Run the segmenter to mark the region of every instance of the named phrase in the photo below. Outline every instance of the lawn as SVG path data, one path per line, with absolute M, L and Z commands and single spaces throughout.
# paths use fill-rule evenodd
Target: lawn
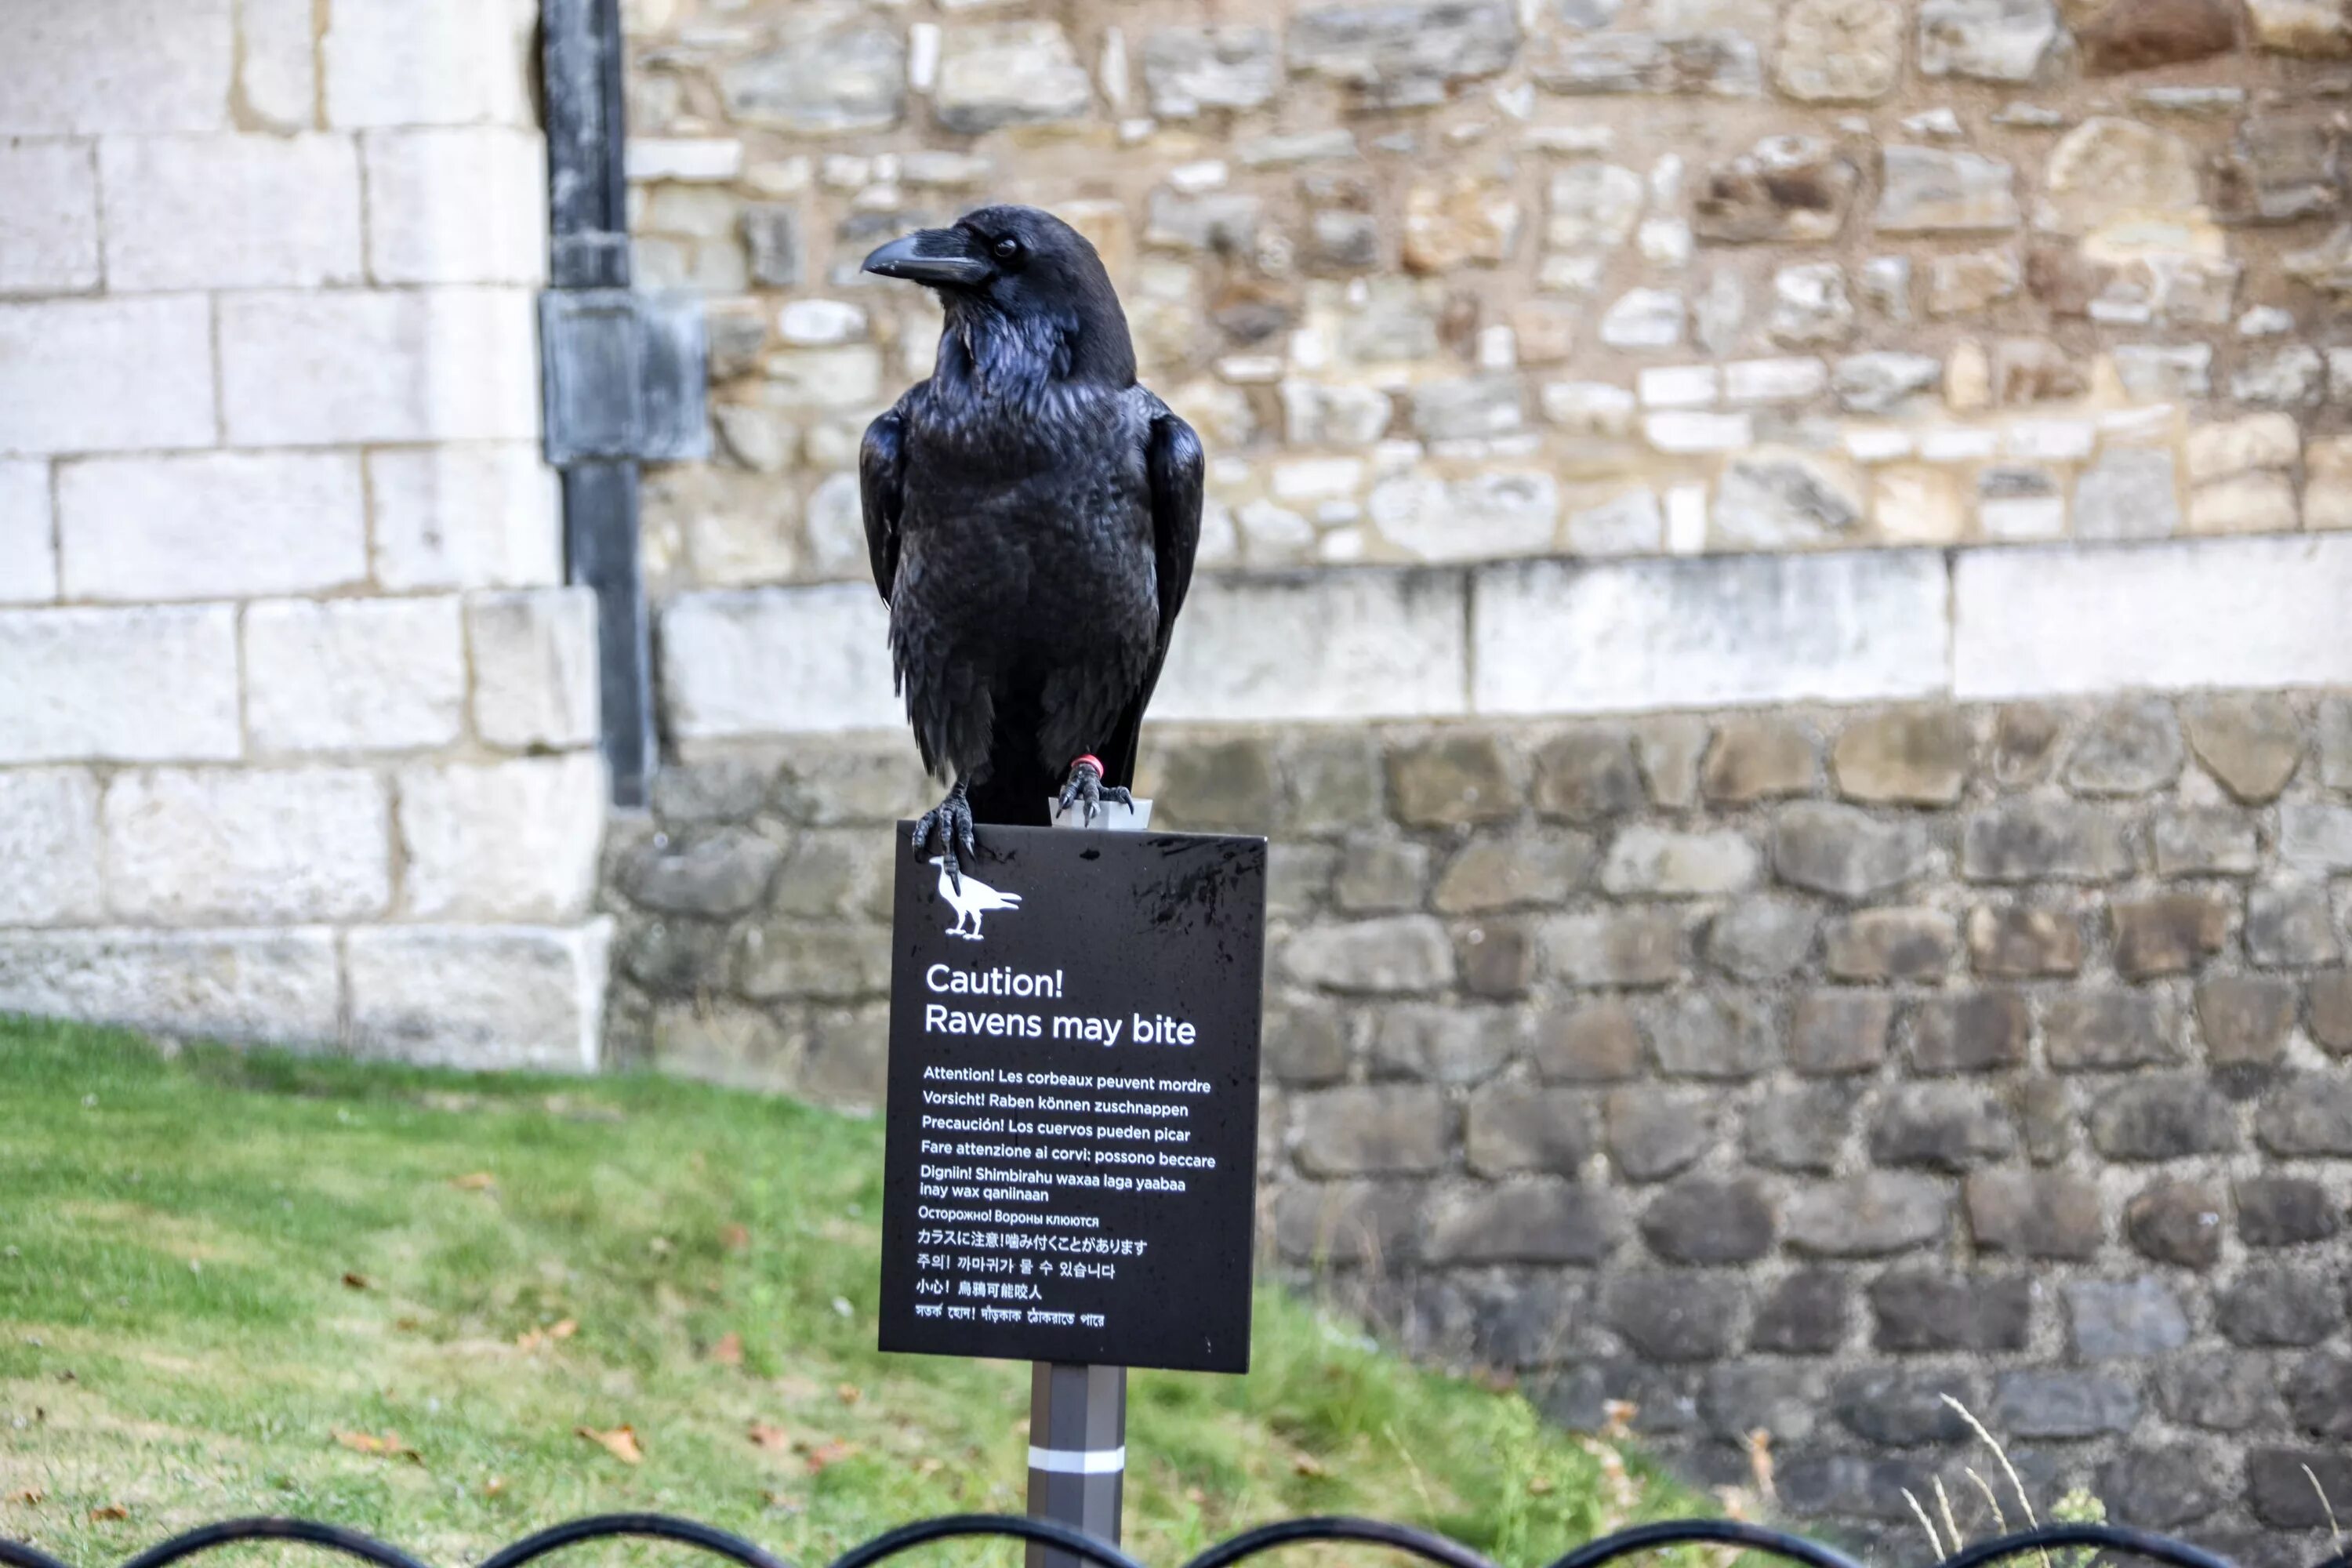
M 0 1532 L 95 1565 L 205 1519 L 289 1512 L 353 1525 L 451 1564 L 576 1513 L 646 1509 L 697 1516 L 808 1565 L 900 1521 L 957 1510 L 1021 1510 L 1028 1369 L 874 1351 L 880 1122 L 657 1078 L 478 1078 L 192 1047 L 170 1057 L 121 1034 L 0 1019 Z M 1409 1367 L 1344 1321 L 1269 1289 L 1256 1308 L 1255 1370 L 1245 1378 L 1138 1373 L 1130 1392 L 1129 1549 L 1165 1564 L 1245 1525 L 1306 1512 L 1359 1512 L 1436 1526 L 1517 1568 L 1618 1523 L 1704 1507 L 1607 1445 L 1548 1430 L 1521 1398 Z M 1015 1547 L 948 1554 L 1010 1564 Z

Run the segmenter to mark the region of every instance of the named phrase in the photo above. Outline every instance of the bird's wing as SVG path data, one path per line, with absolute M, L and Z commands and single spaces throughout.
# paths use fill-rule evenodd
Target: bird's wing
M 1119 721 L 1105 760 L 1107 783 L 1119 786 L 1132 784 L 1142 719 L 1165 661 L 1177 617 L 1189 591 L 1200 534 L 1203 491 L 1204 454 L 1195 431 L 1156 397 L 1138 387 L 1150 413 L 1145 451 L 1153 531 L 1159 616 L 1157 638 L 1148 673 Z
M 890 599 L 899 555 L 899 530 L 904 494 L 905 400 L 868 424 L 860 447 L 859 470 L 863 519 L 876 586 L 886 603 Z

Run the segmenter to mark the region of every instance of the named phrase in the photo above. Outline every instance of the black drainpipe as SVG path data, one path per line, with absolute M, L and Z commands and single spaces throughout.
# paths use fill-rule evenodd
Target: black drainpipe
M 700 302 L 692 296 L 640 294 L 630 288 L 623 78 L 625 57 L 617 0 L 542 0 L 543 73 L 550 178 L 551 279 L 540 308 L 546 458 L 561 473 L 569 577 L 593 589 L 598 602 L 602 747 L 616 806 L 643 807 L 659 758 L 649 622 L 639 550 L 639 462 L 700 459 L 709 453 L 705 398 L 707 353 Z

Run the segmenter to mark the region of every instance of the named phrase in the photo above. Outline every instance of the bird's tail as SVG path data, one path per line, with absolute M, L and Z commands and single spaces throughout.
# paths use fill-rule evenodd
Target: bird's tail
M 997 895 L 1008 906 L 1016 907 L 1021 904 L 1023 896 L 1017 893 L 1001 892 Z

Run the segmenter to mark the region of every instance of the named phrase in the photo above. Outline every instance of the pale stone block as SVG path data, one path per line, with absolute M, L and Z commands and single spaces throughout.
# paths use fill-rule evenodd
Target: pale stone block
M 362 275 L 361 185 L 357 147 L 349 136 L 310 132 L 289 137 L 232 135 L 183 138 L 107 138 L 100 143 L 100 169 L 105 195 L 105 256 L 109 288 L 137 290 L 229 288 L 308 288 L 353 282 Z
M 186 295 L 119 300 L 59 300 L 0 306 L 0 455 L 208 447 L 215 440 L 210 310 L 204 296 Z
M 467 667 L 457 597 L 397 599 L 281 600 L 252 605 L 244 615 L 247 731 L 254 747 L 264 753 L 399 750 L 447 744 L 460 736 L 467 692 Z
M 314 0 L 237 0 L 237 88 L 244 114 L 280 132 L 311 129 L 318 115 L 318 82 Z
M 1418 474 L 1384 481 L 1373 489 L 1366 508 L 1370 521 L 1386 540 L 1424 562 L 1457 561 L 1543 552 L 1554 543 L 1559 508 L 1557 480 L 1548 472 L 1486 470 L 1459 480 Z
M 1687 455 L 1733 451 L 1753 443 L 1753 418 L 1747 413 L 1712 413 L 1691 410 L 1661 412 L 1645 416 L 1643 421 L 1643 437 L 1654 449 L 1667 454 Z
M 1926 461 L 1936 463 L 1974 463 L 1993 458 L 1999 449 L 2000 433 L 1995 429 L 1963 426 L 1937 426 L 1920 432 L 1917 446 L 1919 456 Z
M 95 289 L 100 281 L 100 247 L 96 178 L 91 145 L 79 140 L 0 143 L 0 295 L 82 291 Z
M 278 930 L 198 931 L 100 930 L 0 932 L 0 1011 L 59 1017 L 173 1035 L 294 1044 L 331 1042 L 338 1037 L 341 999 L 334 932 L 323 927 Z
M 670 727 L 681 738 L 701 739 L 817 731 L 898 728 L 906 721 L 895 693 L 887 645 L 887 609 L 870 585 L 852 583 L 796 589 L 775 588 L 687 594 L 675 598 L 662 614 L 658 646 Z
M 1916 455 L 1918 444 L 1916 435 L 1906 428 L 1849 425 L 1841 431 L 1840 444 L 1848 457 L 1858 464 L 1874 465 L 1892 462 Z
M 1637 387 L 1641 403 L 1645 408 L 1661 409 L 1705 408 L 1713 405 L 1722 394 L 1722 378 L 1717 367 L 1711 364 L 1647 367 L 1637 374 Z
M 625 146 L 626 178 L 633 184 L 665 182 L 691 183 L 726 183 L 741 174 L 746 156 L 742 142 L 734 138 L 657 138 L 630 137 Z
M 1665 514 L 1665 546 L 1670 554 L 1695 555 L 1704 552 L 1709 508 L 1708 486 L 1702 481 L 1675 485 L 1666 491 Z
M 2305 527 L 2314 531 L 2352 529 L 2352 437 L 2339 436 L 2315 438 L 2306 445 L 2305 455 L 2305 480 L 2303 500 L 2303 515 Z
M 2304 687 L 2352 681 L 2352 640 L 2342 634 L 2342 606 L 2352 594 L 2352 537 L 2330 536 L 2174 542 L 2137 545 L 1962 552 L 1954 583 L 1955 692 L 1963 701 L 2078 694 L 2124 689 Z
M 2077 481 L 2074 501 L 2074 535 L 2085 542 L 2166 538 L 2179 530 L 2181 513 L 2176 489 L 2173 451 L 2164 447 L 2112 447 Z
M 2098 428 L 2094 420 L 2068 418 L 2030 418 L 2015 421 L 2001 434 L 2002 453 L 2011 458 L 2053 462 L 2074 462 L 2088 458 L 2095 448 Z
M 2282 413 L 2253 415 L 2238 420 L 2200 426 L 2189 431 L 2185 451 L 2189 479 L 2197 483 L 2257 469 L 2292 469 L 2300 448 L 2300 431 L 2293 416 Z
M 764 364 L 769 380 L 768 395 L 775 406 L 787 409 L 814 411 L 865 408 L 880 398 L 883 364 L 879 349 L 869 344 L 851 344 L 815 348 L 797 348 L 770 355 Z
M 0 770 L 0 927 L 89 922 L 101 918 L 104 910 L 98 785 L 92 774 L 82 769 Z
M 2210 343 L 2189 344 L 2119 344 L 2111 349 L 2112 364 L 2118 382 L 2128 397 L 2139 402 L 2162 402 L 2206 396 L 2211 392 L 2210 370 L 2213 352 Z
M 473 671 L 472 713 L 476 736 L 488 744 L 509 749 L 566 749 L 593 744 L 599 733 L 597 605 L 593 591 L 585 586 L 468 595 L 464 610 Z
M 2294 531 L 2298 525 L 2298 510 L 2294 480 L 2289 472 L 2257 470 L 2235 474 L 2197 486 L 2190 493 L 2187 517 L 2187 531 L 2193 534 L 2221 534 Z
M 1324 721 L 1440 716 L 1465 712 L 1466 687 L 1463 576 L 1459 574 L 1366 569 L 1300 578 L 1196 581 L 1175 635 L 1151 712 L 1162 720 L 1238 721 L 1281 719 Z
M 1546 419 L 1573 434 L 1603 437 L 1622 437 L 1631 433 L 1635 424 L 1636 398 L 1632 391 L 1605 383 L 1560 382 L 1546 384 L 1539 391 L 1539 405 Z
M 334 126 L 363 128 L 485 123 L 530 125 L 530 33 L 536 8 L 519 0 L 335 0 L 321 44 L 328 123 Z
M 371 132 L 361 140 L 366 176 L 367 259 L 370 277 L 378 283 L 538 283 L 547 273 L 545 137 L 531 129 L 484 126 Z
M 0 460 L 0 604 L 41 603 L 57 597 L 58 577 L 48 465 L 38 461 Z
M 585 914 L 593 895 L 607 799 L 602 759 L 591 752 L 559 757 L 514 760 L 488 764 L 414 765 L 397 777 L 399 832 L 404 857 L 404 916 L 417 920 L 568 921 Z
M 99 458 L 59 464 L 57 484 L 60 567 L 68 597 L 124 601 L 223 598 L 322 591 L 361 583 L 367 574 L 364 505 L 357 455 L 214 452 L 176 457 Z
M 593 1070 L 600 1053 L 611 922 L 602 919 L 569 928 L 515 926 L 373 927 L 353 930 L 345 943 L 352 1010 L 350 1048 L 362 1057 L 486 1069 Z
M 238 444 L 287 445 L 535 438 L 539 429 L 539 359 L 532 294 L 521 288 L 462 287 L 390 291 L 231 294 L 219 300 L 223 401 L 227 438 Z
M 868 312 L 855 304 L 823 299 L 802 299 L 788 301 L 778 309 L 775 320 L 778 338 L 784 342 L 805 346 L 824 346 L 864 340 L 870 333 Z
M 1805 700 L 1845 702 L 1930 695 L 1945 689 L 1949 651 L 1943 558 L 1928 552 L 1876 551 L 1796 555 L 1753 554 L 1576 566 L 1553 560 L 1491 566 L 1477 573 L 1473 606 L 1474 710 L 1485 715 L 1602 712 Z
M 2064 498 L 2055 495 L 1988 495 L 1979 497 L 1978 511 L 1980 529 L 1988 539 L 2009 543 L 2062 538 L 2067 530 Z
M 1948 468 L 1896 464 L 1875 471 L 1873 489 L 1873 510 L 1880 535 L 1892 542 L 1922 545 L 1941 545 L 1956 542 L 1964 532 L 1968 508 L 1958 478 Z
M 1570 548 L 1580 555 L 1618 555 L 1654 553 L 1664 545 L 1666 521 L 1655 493 L 1647 489 L 1636 489 L 1595 506 L 1572 512 L 1567 520 L 1566 530 Z
M 366 455 L 367 488 L 374 508 L 373 562 L 375 580 L 393 590 L 532 586 L 560 583 L 563 576 L 558 482 L 535 445 L 503 442 L 373 451 Z
M 151 133 L 227 130 L 234 47 L 230 0 L 14 0 L 0 18 L 0 136 L 92 132 Z
M 1727 399 L 1735 404 L 1801 402 L 1815 396 L 1829 388 L 1829 372 L 1826 363 L 1817 358 L 1794 356 L 1732 362 L 1724 366 L 1724 387 Z
M 84 760 L 119 762 L 235 759 L 241 751 L 234 610 L 225 605 L 177 607 L 0 611 L 0 763 Z
M 391 897 L 390 826 L 383 783 L 373 773 L 353 769 L 319 768 L 290 770 L 154 770 L 121 773 L 109 784 L 103 802 L 109 905 L 119 919 L 168 924 L 257 923 L 367 919 L 383 914 Z

